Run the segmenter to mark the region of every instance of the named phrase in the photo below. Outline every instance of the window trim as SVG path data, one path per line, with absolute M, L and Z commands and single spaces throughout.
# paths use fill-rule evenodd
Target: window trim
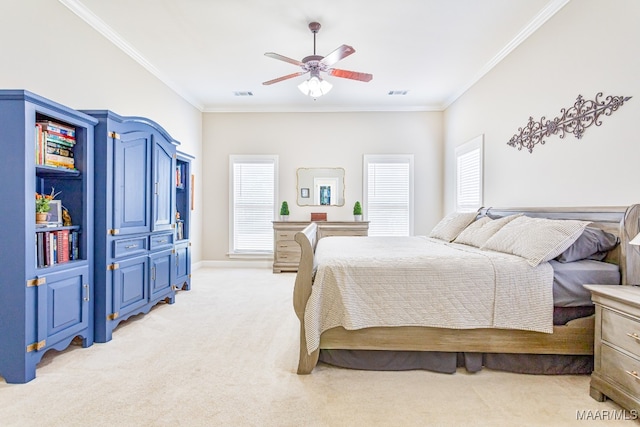
M 368 179 L 368 169 L 369 163 L 409 163 L 409 235 L 414 236 L 414 207 L 415 203 L 414 196 L 414 154 L 363 154 L 363 176 L 362 181 L 363 195 L 363 219 L 368 221 L 368 190 L 369 186 Z
M 484 170 L 483 166 L 484 160 L 484 133 L 475 137 L 467 142 L 460 145 L 455 148 L 455 160 L 454 199 L 456 211 L 473 211 L 482 207 L 484 202 Z M 478 171 L 479 175 L 478 180 L 479 186 L 478 205 L 465 205 L 463 206 L 459 204 L 459 181 L 458 177 L 459 173 L 458 166 L 458 161 L 460 157 L 475 150 L 479 150 L 479 160 Z
M 234 219 L 235 221 L 234 212 L 234 164 L 239 162 L 256 163 L 272 163 L 274 167 L 274 185 L 273 214 L 272 219 L 276 221 L 279 208 L 278 203 L 279 197 L 278 193 L 279 185 L 278 179 L 279 175 L 278 163 L 279 155 L 241 155 L 233 154 L 229 156 L 229 198 L 228 249 L 227 255 L 231 258 L 273 259 L 273 246 L 270 251 L 250 253 L 246 252 L 236 252 L 234 246 Z

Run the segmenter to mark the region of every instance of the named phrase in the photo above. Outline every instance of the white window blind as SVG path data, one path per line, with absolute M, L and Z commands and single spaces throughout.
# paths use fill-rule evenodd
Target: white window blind
M 476 210 L 482 206 L 483 200 L 483 136 L 481 135 L 466 143 L 456 148 L 455 154 L 456 160 L 456 211 L 471 211 Z
M 369 236 L 407 236 L 413 233 L 413 155 L 365 155 L 364 180 L 364 214 L 369 223 Z
M 273 221 L 275 216 L 276 196 L 277 156 L 248 156 L 236 155 L 230 157 L 231 210 L 230 215 L 231 226 L 230 241 L 230 253 L 235 254 L 264 254 L 273 252 Z

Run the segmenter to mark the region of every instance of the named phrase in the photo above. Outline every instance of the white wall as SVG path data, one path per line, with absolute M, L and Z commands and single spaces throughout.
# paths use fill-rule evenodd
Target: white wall
M 640 154 L 637 124 L 640 113 L 640 2 L 636 0 L 573 0 L 445 111 L 445 211 L 454 210 L 453 192 L 455 180 L 454 148 L 480 134 L 485 134 L 484 193 L 486 206 L 588 206 L 626 205 L 640 202 L 640 173 L 637 164 Z M 557 136 L 549 136 L 545 145 L 535 147 L 532 154 L 505 145 L 519 128 L 525 126 L 529 117 L 551 119 L 559 115 L 561 109 L 572 106 L 579 94 L 591 100 L 599 91 L 607 95 L 625 95 L 634 97 L 610 116 L 602 118 L 602 125 L 589 127 L 580 141 L 570 134 L 561 139 Z
M 179 149 L 197 157 L 193 167 L 196 177 L 196 199 L 201 199 L 201 175 L 202 115 L 200 111 L 188 103 L 57 1 L 46 0 L 4 1 L 0 21 L 0 87 L 7 89 L 25 89 L 75 109 L 108 109 L 124 116 L 129 115 L 147 117 L 157 122 L 182 144 Z M 200 209 L 198 203 L 193 214 L 193 261 L 201 259 L 200 218 Z
M 203 260 L 225 260 L 228 249 L 228 218 L 229 154 L 279 154 L 279 201 L 287 200 L 290 208 L 290 220 L 310 220 L 310 212 L 327 212 L 327 220 L 353 220 L 352 209 L 356 200 L 362 201 L 362 168 L 363 154 L 414 154 L 415 182 L 415 234 L 426 234 L 441 217 L 442 183 L 442 112 L 407 112 L 387 113 L 370 112 L 358 113 L 205 113 L 203 121 L 203 161 L 206 167 L 203 171 L 206 196 L 203 202 L 205 214 L 203 224 L 204 239 Z M 296 170 L 301 167 L 343 167 L 345 171 L 345 205 L 341 207 L 299 207 L 296 202 Z

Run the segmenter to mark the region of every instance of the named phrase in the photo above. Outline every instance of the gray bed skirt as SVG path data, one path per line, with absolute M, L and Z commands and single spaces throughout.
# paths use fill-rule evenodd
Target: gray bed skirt
M 593 355 L 557 355 L 533 354 L 476 353 L 400 351 L 354 350 L 320 350 L 319 361 L 331 365 L 351 369 L 388 371 L 411 370 L 426 370 L 444 373 L 455 373 L 457 368 L 463 367 L 469 372 L 478 372 L 484 367 L 490 369 L 517 373 L 558 375 L 563 374 L 590 374 L 593 370 Z M 593 306 L 572 307 L 554 308 L 554 325 L 562 325 L 574 319 L 592 315 L 595 310 Z

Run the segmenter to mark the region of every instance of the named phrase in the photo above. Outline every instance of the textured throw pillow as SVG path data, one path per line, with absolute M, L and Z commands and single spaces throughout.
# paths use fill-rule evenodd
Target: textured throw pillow
M 556 258 L 557 261 L 564 263 L 587 259 L 602 261 L 606 258 L 607 253 L 618 245 L 619 241 L 618 237 L 612 234 L 597 228 L 587 226 L 578 239 L 567 249 Z
M 471 246 L 480 247 L 484 245 L 488 240 L 490 238 L 504 226 L 522 214 L 508 216 L 493 220 L 490 218 L 485 216 L 472 223 L 459 234 L 454 241 L 456 243 L 466 244 Z
M 564 251 L 575 242 L 589 223 L 588 221 L 566 220 L 554 220 L 543 218 L 532 218 L 524 216 L 520 216 L 507 224 L 492 236 L 481 248 L 520 256 L 526 259 L 530 265 L 534 267 L 554 258 Z
M 477 218 L 477 212 L 453 212 L 441 220 L 433 229 L 428 236 L 449 242 L 453 241 L 458 235 L 463 230 Z

